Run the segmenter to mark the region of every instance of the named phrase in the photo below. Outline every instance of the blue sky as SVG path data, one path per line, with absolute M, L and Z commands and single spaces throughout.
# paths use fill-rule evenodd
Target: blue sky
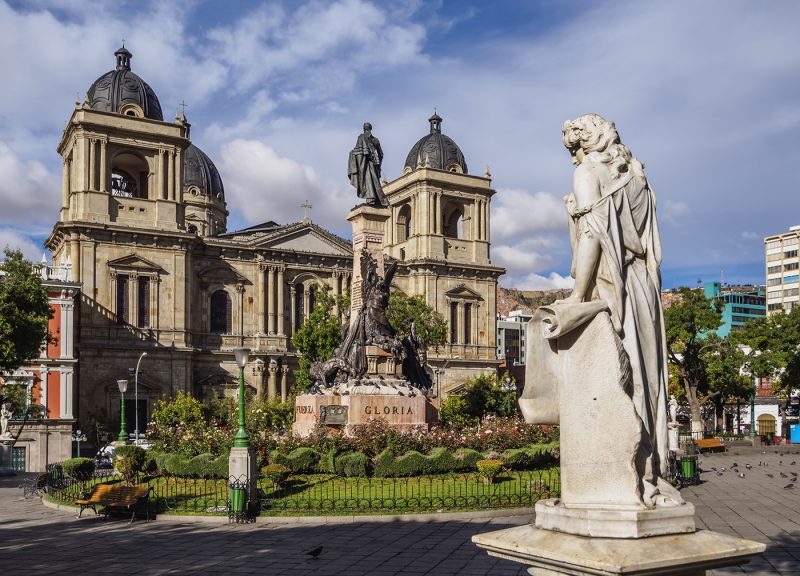
M 664 256 L 662 271 L 665 286 L 694 285 L 697 279 L 763 283 L 763 237 L 800 223 L 797 132 L 800 125 L 800 3 L 787 0 L 752 2 L 731 0 L 683 1 L 405 1 L 369 2 L 365 0 L 261 2 L 229 1 L 121 2 L 35 1 L 0 3 L 0 68 L 6 89 L 0 91 L 0 245 L 12 244 L 39 260 L 42 240 L 55 223 L 60 197 L 60 160 L 54 149 L 76 101 L 98 77 L 115 66 L 113 53 L 123 40 L 133 54 L 132 69 L 154 88 L 168 121 L 184 99 L 194 142 L 214 160 L 225 182 L 230 230 L 269 220 L 286 223 L 302 219 L 301 201 L 311 200 L 313 221 L 347 237 L 346 213 L 356 200 L 344 173 L 347 156 L 364 121 L 370 121 L 385 150 L 383 172 L 389 180 L 400 175 L 407 151 L 428 129 L 427 119 L 435 108 L 444 119 L 442 130 L 460 144 L 472 173 L 481 174 L 489 167 L 497 193 L 492 202 L 492 259 L 509 270 L 500 285 L 531 289 L 568 286 L 570 253 L 562 197 L 569 192 L 572 167 L 559 133 L 564 120 L 595 111 L 616 122 L 622 139 L 643 162 L 657 197 Z

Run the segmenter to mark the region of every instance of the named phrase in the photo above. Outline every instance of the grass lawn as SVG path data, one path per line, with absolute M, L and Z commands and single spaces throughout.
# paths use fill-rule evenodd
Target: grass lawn
M 273 515 L 301 514 L 395 514 L 440 511 L 474 510 L 531 506 L 539 499 L 559 496 L 559 467 L 553 466 L 531 471 L 506 471 L 491 483 L 487 483 L 475 473 L 449 474 L 407 478 L 347 478 L 326 474 L 292 475 L 280 488 L 261 478 L 258 485 L 262 492 L 261 501 L 262 514 Z M 163 513 L 208 514 L 227 514 L 228 480 L 156 477 L 142 481 L 153 488 L 151 499 L 155 500 L 158 511 Z M 70 504 L 78 497 L 77 489 L 66 490 L 51 495 L 51 499 Z

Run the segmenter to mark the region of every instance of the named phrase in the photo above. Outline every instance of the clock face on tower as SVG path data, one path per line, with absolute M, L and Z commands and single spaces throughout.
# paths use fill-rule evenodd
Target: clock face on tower
M 133 197 L 137 195 L 136 181 L 131 176 L 125 172 L 120 170 L 116 170 L 112 173 L 111 182 L 111 192 L 113 196 Z

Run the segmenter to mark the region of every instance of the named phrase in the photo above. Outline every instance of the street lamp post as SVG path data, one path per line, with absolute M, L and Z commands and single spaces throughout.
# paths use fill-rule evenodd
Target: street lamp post
M 127 389 L 128 380 L 124 379 L 119 379 L 117 383 L 121 396 L 121 412 L 120 431 L 117 440 L 124 443 L 127 441 L 126 423 L 125 412 L 124 395 Z
M 147 352 L 142 352 L 137 362 L 135 372 L 135 435 L 135 439 L 134 443 L 137 444 L 139 443 L 139 430 L 138 425 L 139 421 L 138 416 L 138 382 L 139 366 L 143 358 L 147 356 Z
M 249 447 L 249 439 L 245 427 L 245 399 L 244 376 L 244 369 L 248 361 L 250 350 L 247 348 L 236 348 L 234 351 L 235 359 L 240 371 L 239 378 L 238 406 L 239 410 L 238 421 L 238 430 L 234 438 L 234 447 L 243 448 Z
M 81 451 L 80 444 L 87 439 L 80 429 L 72 434 L 72 439 L 77 445 L 77 457 L 81 457 Z

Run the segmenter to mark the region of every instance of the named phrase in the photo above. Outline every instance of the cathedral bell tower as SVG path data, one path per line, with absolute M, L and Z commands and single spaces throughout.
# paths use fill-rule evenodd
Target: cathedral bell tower
M 428 119 L 431 130 L 412 147 L 406 158 L 403 174 L 382 188 L 390 204 L 391 216 L 387 223 L 385 252 L 400 261 L 400 270 L 396 279 L 397 287 L 408 295 L 423 295 L 430 306 L 445 316 L 449 324 L 448 344 L 437 353 L 429 356 L 432 365 L 446 365 L 444 381 L 440 383 L 441 392 L 446 392 L 469 377 L 479 375 L 496 357 L 496 299 L 497 279 L 505 270 L 492 265 L 490 258 L 490 203 L 494 193 L 489 175 L 481 176 L 469 175 L 464 155 L 456 143 L 441 131 L 442 118 L 436 112 Z

